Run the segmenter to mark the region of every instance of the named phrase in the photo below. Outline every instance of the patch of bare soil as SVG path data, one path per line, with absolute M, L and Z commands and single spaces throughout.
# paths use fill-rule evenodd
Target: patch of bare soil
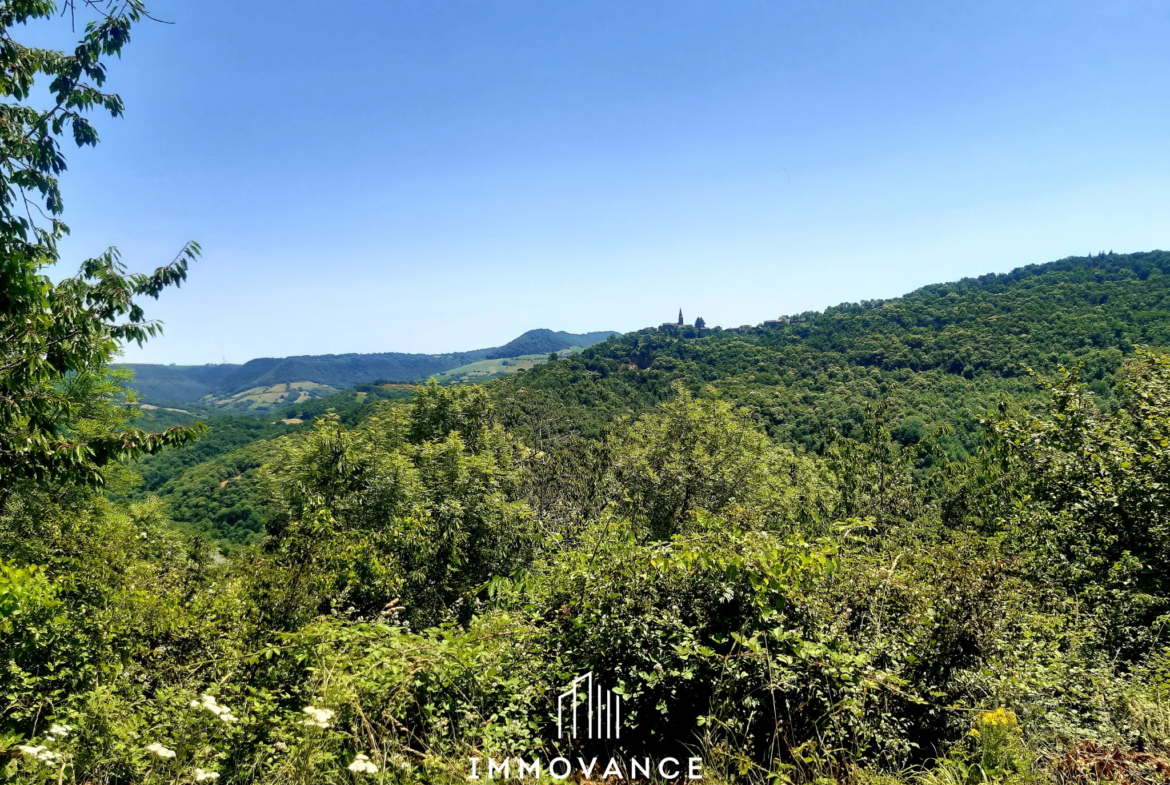
M 1115 785 L 1165 785 L 1170 782 L 1170 759 L 1155 754 L 1116 749 L 1100 745 L 1091 741 L 1081 741 L 1063 753 L 1047 761 L 1047 768 L 1055 774 L 1056 780 L 1061 785 L 1097 785 L 1101 783 L 1111 783 Z

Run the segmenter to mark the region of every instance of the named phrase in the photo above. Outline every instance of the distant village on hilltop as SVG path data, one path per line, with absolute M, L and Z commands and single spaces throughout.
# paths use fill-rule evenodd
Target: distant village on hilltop
M 689 329 L 702 331 L 707 330 L 721 330 L 727 332 L 733 332 L 742 333 L 761 328 L 777 327 L 781 325 L 801 321 L 801 317 L 782 315 L 775 319 L 767 320 L 758 325 L 743 325 L 731 328 L 707 327 L 702 317 L 697 318 L 693 325 L 685 323 L 682 309 L 680 308 L 677 322 L 665 322 L 657 327 L 645 327 L 638 331 L 642 333 L 665 332 L 677 332 Z

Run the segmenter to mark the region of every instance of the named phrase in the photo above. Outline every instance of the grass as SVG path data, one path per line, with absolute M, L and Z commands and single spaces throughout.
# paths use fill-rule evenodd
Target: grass
M 528 370 L 548 360 L 548 354 L 530 354 L 516 357 L 485 360 L 461 366 L 435 376 L 440 383 L 478 383 L 514 373 L 520 369 Z M 564 355 L 579 352 L 582 347 L 572 347 L 560 353 Z
M 256 387 L 228 396 L 205 396 L 203 402 L 217 407 L 248 411 L 266 409 L 274 405 L 288 405 L 323 396 L 336 392 L 335 388 L 325 385 L 307 381 L 283 383 L 266 387 Z

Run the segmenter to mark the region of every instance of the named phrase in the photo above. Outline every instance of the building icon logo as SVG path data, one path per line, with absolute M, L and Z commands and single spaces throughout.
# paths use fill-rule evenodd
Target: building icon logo
M 559 695 L 557 701 L 557 733 L 560 740 L 568 735 L 573 739 L 620 739 L 621 697 L 611 690 L 603 690 L 601 684 L 594 686 L 593 673 L 589 672 L 574 679 L 567 691 Z
M 546 761 L 538 755 L 528 759 L 515 756 L 498 759 L 491 757 L 469 757 L 468 781 L 500 780 L 499 785 L 518 780 L 544 782 L 541 775 L 546 775 L 554 781 L 564 781 L 576 773 L 573 782 L 608 782 L 612 780 L 622 780 L 617 785 L 635 782 L 678 782 L 682 780 L 703 780 L 703 758 L 695 756 L 682 759 L 674 757 L 653 758 L 648 755 L 623 756 L 615 753 L 604 760 L 600 754 L 593 754 L 587 761 L 585 756 L 575 756 L 572 760 L 563 754 Z M 558 741 L 583 739 L 596 740 L 621 739 L 622 696 L 594 682 L 594 673 L 588 672 L 574 679 L 567 690 L 557 696 L 557 727 Z M 603 745 L 619 751 L 622 744 Z

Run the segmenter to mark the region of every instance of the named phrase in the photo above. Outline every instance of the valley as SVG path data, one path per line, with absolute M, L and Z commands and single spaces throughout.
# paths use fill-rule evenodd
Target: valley
M 176 407 L 193 403 L 236 411 L 262 414 L 279 407 L 318 398 L 358 384 L 417 383 L 433 376 L 449 381 L 479 381 L 533 366 L 553 352 L 579 351 L 616 334 L 611 331 L 576 334 L 541 329 L 531 330 L 502 346 L 438 355 L 395 353 L 328 355 L 254 359 L 242 365 L 177 366 L 173 365 L 122 364 L 134 374 L 134 386 L 148 405 Z
M 1170 254 L 1157 253 L 1066 260 L 981 278 L 931 286 L 897 299 L 835 306 L 773 323 L 728 331 L 715 326 L 685 333 L 668 328 L 630 333 L 590 347 L 565 347 L 566 355 L 551 364 L 543 354 L 475 361 L 434 376 L 440 384 L 484 383 L 521 433 L 602 435 L 620 417 L 638 417 L 685 388 L 697 395 L 707 388 L 744 407 L 777 444 L 816 454 L 842 438 L 863 439 L 875 416 L 907 449 L 928 442 L 949 460 L 965 460 L 979 450 L 984 438 L 981 420 L 1004 399 L 1026 409 L 1043 406 L 1045 398 L 1028 373 L 1078 367 L 1104 407 L 1114 405 L 1113 390 L 1122 361 L 1138 345 L 1170 346 Z M 267 515 L 257 480 L 260 467 L 271 454 L 269 440 L 309 428 L 314 419 L 332 411 L 353 426 L 373 415 L 379 405 L 411 400 L 412 385 L 361 384 L 340 392 L 321 386 L 284 384 L 240 393 L 200 412 L 213 434 L 233 433 L 243 421 L 219 418 L 229 412 L 259 416 L 285 430 L 248 427 L 246 440 L 225 439 L 201 465 L 173 464 L 170 451 L 142 460 L 151 479 L 128 498 L 159 494 L 185 524 L 211 533 L 224 548 L 234 548 L 260 535 Z M 192 421 L 174 413 L 150 412 L 152 422 Z M 219 484 L 238 475 L 243 481 L 222 488 Z M 932 455 L 922 458 L 926 467 L 939 459 Z M 172 454 L 191 455 L 189 447 Z

